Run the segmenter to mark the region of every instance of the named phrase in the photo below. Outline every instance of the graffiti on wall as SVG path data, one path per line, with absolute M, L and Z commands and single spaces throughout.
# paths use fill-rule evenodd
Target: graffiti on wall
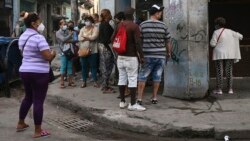
M 190 36 L 189 36 L 188 32 L 187 27 L 184 21 L 182 21 L 178 23 L 176 27 L 177 35 L 179 35 L 180 39 L 185 40 L 189 38 L 189 40 L 192 40 L 196 42 L 200 42 L 206 39 L 207 34 L 205 30 L 198 30 L 197 32 L 193 32 L 193 34 L 191 30 L 190 33 L 191 31 Z
M 181 49 L 179 49 L 179 45 L 176 39 L 172 38 L 171 41 L 172 49 L 171 58 L 175 64 L 176 63 L 179 64 L 181 56 L 186 50 L 186 49 L 179 50 Z

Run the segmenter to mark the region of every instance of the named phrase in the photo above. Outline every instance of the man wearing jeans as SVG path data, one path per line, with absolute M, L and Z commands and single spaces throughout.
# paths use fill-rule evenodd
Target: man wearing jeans
M 142 103 L 142 97 L 144 92 L 145 84 L 150 73 L 152 73 L 153 81 L 154 82 L 153 87 L 153 92 L 151 101 L 153 104 L 157 104 L 157 93 L 160 85 L 162 73 L 164 69 L 166 61 L 166 57 L 170 57 L 171 54 L 170 35 L 166 26 L 164 22 L 158 21 L 160 20 L 162 16 L 162 12 L 164 8 L 157 5 L 153 5 L 149 10 L 150 15 L 150 19 L 140 24 L 142 40 L 143 46 L 142 44 L 144 56 L 145 58 L 144 63 L 139 71 L 138 82 L 139 80 L 138 91 L 138 96 L 137 103 L 141 105 Z

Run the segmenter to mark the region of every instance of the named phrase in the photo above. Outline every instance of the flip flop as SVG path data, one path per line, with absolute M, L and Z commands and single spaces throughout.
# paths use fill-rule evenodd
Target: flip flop
M 75 87 L 76 87 L 76 85 L 73 81 L 72 83 L 69 83 L 68 86 Z
M 29 125 L 25 125 L 25 127 L 21 128 L 16 128 L 16 132 L 20 132 L 24 131 L 29 128 Z
M 109 94 L 116 93 L 116 92 L 113 88 L 109 87 L 103 90 L 103 94 Z
M 61 84 L 60 87 L 60 88 L 64 89 L 62 88 L 66 88 L 67 87 L 63 84 Z
M 96 88 L 100 88 L 100 85 L 97 83 L 96 82 L 93 86 Z
M 39 136 L 34 136 L 33 134 L 33 138 L 38 138 L 45 137 L 49 137 L 51 135 L 48 131 L 44 130 L 42 130 Z

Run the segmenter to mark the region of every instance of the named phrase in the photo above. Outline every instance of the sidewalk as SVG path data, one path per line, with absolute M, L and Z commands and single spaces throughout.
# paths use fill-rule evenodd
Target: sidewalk
M 47 121 L 43 122 L 43 123 L 42 127 L 51 133 L 50 137 L 39 138 L 35 139 L 31 137 L 34 133 L 33 117 L 31 112 L 29 112 L 27 117 L 26 119 L 26 123 L 30 125 L 30 128 L 22 132 L 16 132 L 15 128 L 17 123 L 18 118 L 18 114 L 20 105 L 20 101 L 19 101 L 14 98 L 0 98 L 0 130 L 0 140 L 3 141 L 99 141 L 101 140 L 91 138 L 86 136 L 73 133 L 68 131 L 60 126 L 56 125 L 52 125 L 47 122 Z M 52 116 L 57 115 L 57 117 L 56 118 L 64 116 L 62 110 L 47 108 L 49 107 L 46 103 L 45 106 L 45 113 L 44 120 L 46 120 L 48 116 L 52 119 Z
M 88 83 L 87 88 L 80 88 L 80 79 L 78 75 L 77 87 L 73 88 L 69 87 L 62 89 L 59 88 L 60 84 L 58 79 L 51 84 L 49 88 L 47 100 L 51 102 L 72 110 L 91 120 L 116 128 L 133 132 L 153 135 L 157 136 L 182 137 L 213 137 L 217 139 L 223 139 L 225 135 L 229 135 L 232 138 L 250 138 L 250 97 L 248 87 L 250 83 L 249 79 L 238 79 L 234 81 L 235 90 L 235 94 L 233 95 L 224 94 L 223 96 L 218 96 L 212 95 L 202 100 L 192 101 L 187 101 L 175 99 L 159 96 L 159 103 L 156 105 L 152 105 L 150 101 L 150 95 L 151 87 L 147 88 L 147 92 L 144 99 L 144 105 L 148 110 L 141 112 L 128 111 L 127 109 L 119 109 L 119 99 L 116 98 L 119 94 L 116 86 L 117 93 L 113 94 L 102 94 L 101 90 L 93 87 L 93 83 Z M 211 88 L 215 84 L 213 79 L 211 82 Z M 130 102 L 130 98 L 128 98 L 126 102 Z

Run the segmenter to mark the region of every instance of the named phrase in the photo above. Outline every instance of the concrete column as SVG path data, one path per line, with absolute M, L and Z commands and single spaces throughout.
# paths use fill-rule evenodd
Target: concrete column
M 18 21 L 20 13 L 20 0 L 13 0 L 13 27 L 15 27 L 17 21 Z
M 78 21 L 78 1 L 76 0 L 71 0 L 71 18 L 74 23 L 77 23 Z
M 164 21 L 167 25 L 171 34 L 172 38 L 171 42 L 173 47 L 172 57 L 169 61 L 165 69 L 164 75 L 164 80 L 165 82 L 163 95 L 176 98 L 185 99 L 201 98 L 205 96 L 209 87 L 208 50 L 208 0 L 164 0 L 164 4 L 165 8 L 164 13 Z
M 100 0 L 100 11 L 103 9 L 109 9 L 113 17 L 115 13 L 115 0 Z

